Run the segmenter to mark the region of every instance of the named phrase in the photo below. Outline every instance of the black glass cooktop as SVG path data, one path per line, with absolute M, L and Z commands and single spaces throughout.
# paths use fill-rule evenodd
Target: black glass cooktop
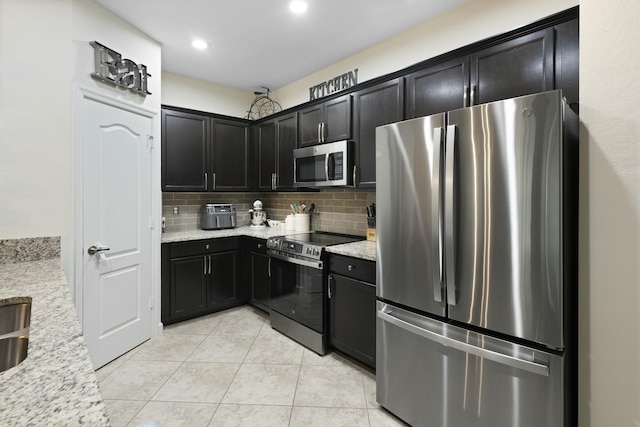
M 283 239 L 289 241 L 296 241 L 314 244 L 320 246 L 326 246 L 349 243 L 364 240 L 365 237 L 346 235 L 315 231 L 317 232 L 299 233 L 283 236 Z

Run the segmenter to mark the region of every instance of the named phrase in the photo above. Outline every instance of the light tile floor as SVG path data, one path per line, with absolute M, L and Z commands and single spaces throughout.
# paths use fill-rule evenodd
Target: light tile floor
M 334 352 L 321 357 L 271 328 L 266 314 L 248 305 L 165 327 L 163 336 L 153 338 L 97 371 L 101 391 L 113 426 L 136 426 L 153 421 L 158 427 L 269 426 L 349 426 L 400 426 L 404 425 L 377 405 L 375 398 L 375 374 Z

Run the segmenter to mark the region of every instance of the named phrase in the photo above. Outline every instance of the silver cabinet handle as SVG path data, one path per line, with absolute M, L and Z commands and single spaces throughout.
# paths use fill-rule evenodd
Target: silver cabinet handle
M 207 256 L 204 256 L 203 259 L 203 275 L 207 275 Z
M 270 279 L 272 275 L 271 272 L 271 259 L 272 261 L 271 257 L 269 257 L 268 266 L 268 276 Z
M 208 173 L 206 172 L 205 171 L 204 176 L 205 190 L 208 190 Z
M 353 186 L 354 188 L 357 187 L 357 169 L 358 169 L 357 165 L 354 165 L 353 170 L 352 179 L 353 177 Z
M 444 128 L 435 128 L 433 138 L 433 178 L 432 176 L 433 187 L 437 191 L 432 191 L 431 197 L 432 213 L 432 230 L 438 230 L 438 233 L 432 233 L 432 241 L 431 243 L 433 248 L 438 248 L 438 278 L 434 277 L 432 281 L 434 300 L 438 302 L 442 302 L 442 285 L 443 281 L 442 250 L 442 243 L 441 239 L 442 233 L 440 229 L 441 219 L 441 206 L 440 197 L 442 189 L 440 179 L 441 157 L 441 149 L 443 141 Z
M 208 273 L 210 276 L 212 268 L 212 264 L 211 255 L 209 255 L 208 258 L 209 258 L 208 262 L 209 264 L 208 269 Z
M 469 87 L 465 85 L 463 91 L 463 107 L 467 107 L 468 98 L 467 94 L 469 89 Z
M 332 286 L 333 277 L 334 276 L 330 275 L 328 277 L 328 298 L 331 299 L 332 297 L 331 284 Z
M 321 135 L 321 127 L 322 123 L 318 123 L 317 135 L 318 137 L 318 142 L 322 142 Z
M 348 268 L 348 271 L 351 271 L 355 269 L 355 266 L 351 265 L 350 263 L 347 268 Z
M 214 171 L 213 176 L 213 183 L 212 190 L 216 190 L 216 174 Z
M 382 320 L 429 340 L 454 349 L 518 369 L 524 370 L 532 373 L 544 376 L 549 376 L 549 367 L 545 365 L 525 360 L 519 358 L 466 343 L 437 333 L 420 327 L 394 316 L 383 309 L 377 312 L 377 317 Z
M 325 142 L 325 122 L 322 122 L 321 131 L 321 142 Z
M 257 246 L 258 249 L 262 248 L 262 244 L 258 243 Z
M 88 254 L 90 255 L 94 255 L 100 252 L 107 251 L 111 250 L 110 249 L 109 247 L 97 245 L 91 245 L 87 250 Z
M 476 85 L 472 85 L 471 87 L 470 100 L 470 106 L 471 106 L 475 105 L 476 99 L 475 101 L 476 93 Z
M 455 247 L 454 222 L 456 218 L 454 210 L 454 176 L 455 178 L 454 168 L 457 134 L 457 126 L 450 124 L 447 128 L 445 152 L 446 160 L 445 195 L 444 218 L 445 216 L 443 234 L 445 238 L 445 278 L 447 289 L 447 303 L 452 306 L 456 306 L 456 291 L 455 274 L 456 270 L 455 263 Z

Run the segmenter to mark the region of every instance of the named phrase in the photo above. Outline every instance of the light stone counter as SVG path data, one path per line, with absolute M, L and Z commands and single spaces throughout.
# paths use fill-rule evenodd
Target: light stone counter
M 262 228 L 257 228 L 249 226 L 242 226 L 233 229 L 221 230 L 194 230 L 175 232 L 166 232 L 162 234 L 162 243 L 167 243 L 216 238 L 239 236 L 246 236 L 266 239 L 270 237 L 275 236 L 295 234 L 295 232 L 285 232 L 283 227 L 272 228 L 268 227 Z M 376 261 L 376 246 L 374 242 L 363 240 L 357 242 L 327 247 L 327 252 L 369 260 Z
M 259 228 L 246 225 L 231 229 L 217 230 L 194 230 L 175 232 L 168 232 L 162 233 L 162 243 L 167 243 L 216 238 L 240 236 L 246 236 L 267 239 L 270 237 L 288 234 L 293 234 L 285 232 L 283 227 L 269 227 Z
M 71 297 L 59 260 L 59 239 L 55 238 L 53 243 L 58 245 L 57 251 L 42 250 L 51 242 L 46 239 L 18 239 L 21 244 L 15 245 L 16 240 L 0 240 L 0 301 L 18 297 L 32 297 L 32 305 L 28 357 L 19 365 L 0 373 L 0 426 L 109 426 L 109 421 Z M 54 251 L 56 258 L 34 261 L 37 253 L 51 256 Z
M 329 246 L 326 248 L 327 252 L 357 258 L 373 261 L 376 262 L 376 243 L 371 241 L 364 240 L 355 242 L 333 246 Z

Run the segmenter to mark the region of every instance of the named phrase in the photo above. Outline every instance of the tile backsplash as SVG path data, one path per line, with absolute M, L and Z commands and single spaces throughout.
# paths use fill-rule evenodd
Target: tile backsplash
M 166 231 L 178 231 L 200 229 L 199 214 L 202 205 L 208 203 L 235 203 L 237 225 L 247 225 L 250 221 L 249 210 L 256 199 L 261 199 L 269 219 L 283 220 L 291 211 L 290 205 L 294 203 L 315 204 L 315 211 L 311 220 L 311 229 L 316 230 L 364 236 L 366 232 L 366 207 L 371 203 L 375 203 L 375 190 L 363 190 L 347 188 L 334 188 L 311 192 L 251 193 L 163 193 L 163 213 Z M 176 206 L 179 213 L 174 214 Z

